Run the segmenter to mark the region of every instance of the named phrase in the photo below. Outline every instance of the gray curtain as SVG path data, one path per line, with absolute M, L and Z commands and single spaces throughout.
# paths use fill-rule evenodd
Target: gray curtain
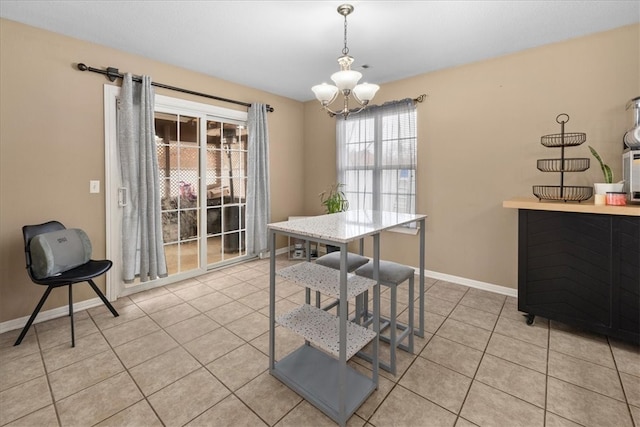
M 131 74 L 127 73 L 123 79 L 118 111 L 118 148 L 121 170 L 122 187 L 126 189 L 125 205 L 123 209 L 122 234 L 122 259 L 123 281 L 131 284 L 137 275 L 142 282 L 168 276 L 163 243 L 158 164 L 156 150 L 154 118 L 154 94 L 152 90 L 150 77 L 143 75 L 141 83 L 133 83 Z
M 270 221 L 269 161 L 269 149 L 267 115 L 266 105 L 253 103 L 249 109 L 248 116 L 247 190 L 246 217 L 246 243 L 248 255 L 257 255 L 268 249 L 267 225 Z

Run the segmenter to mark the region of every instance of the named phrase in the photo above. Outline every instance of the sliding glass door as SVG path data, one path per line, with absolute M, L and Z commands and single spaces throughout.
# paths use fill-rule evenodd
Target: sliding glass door
M 200 268 L 202 263 L 208 267 L 246 255 L 244 228 L 246 197 L 246 127 L 240 124 L 230 123 L 207 117 L 201 118 L 186 115 L 157 112 L 155 118 L 158 161 L 163 184 L 161 190 L 164 243 L 169 275 Z M 206 248 L 203 255 L 201 247 Z
M 152 282 L 126 284 L 122 282 L 119 263 L 115 262 L 107 286 L 109 298 L 113 299 L 119 296 L 193 277 L 213 268 L 247 258 L 245 239 L 246 177 L 247 147 L 246 113 L 163 96 L 156 96 L 155 111 L 156 148 L 159 167 L 163 238 L 169 276 Z M 113 260 L 121 259 L 121 191 L 115 140 L 117 126 L 115 115 L 105 114 L 108 163 L 108 177 L 105 187 L 107 193 L 108 255 Z M 105 111 L 115 110 L 118 91 L 109 88 L 105 93 Z

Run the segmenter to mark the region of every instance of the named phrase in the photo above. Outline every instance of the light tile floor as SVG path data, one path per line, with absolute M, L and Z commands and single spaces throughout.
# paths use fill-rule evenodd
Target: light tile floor
M 268 373 L 268 261 L 258 260 L 217 271 L 200 277 L 122 298 L 114 304 L 121 315 L 115 319 L 103 305 L 76 314 L 76 347 L 71 349 L 69 323 L 66 317 L 36 324 L 19 347 L 12 347 L 19 330 L 0 335 L 0 425 L 14 426 L 292 426 L 330 426 L 336 424 Z M 416 340 L 415 355 L 399 351 L 397 377 L 382 371 L 378 389 L 348 421 L 349 426 L 634 426 L 640 426 L 640 348 L 539 318 L 533 326 L 526 325 L 515 299 L 455 284 L 426 279 L 426 338 Z M 287 311 L 304 301 L 304 290 L 279 279 L 277 293 L 277 312 Z M 282 357 L 302 343 L 301 339 L 283 328 L 276 328 L 276 357 Z M 348 363 L 365 374 L 371 365 L 356 357 Z M 284 258 L 278 259 L 279 268 L 290 263 Z M 404 301 L 407 294 L 399 294 L 398 301 Z M 383 344 L 382 357 L 389 353 Z

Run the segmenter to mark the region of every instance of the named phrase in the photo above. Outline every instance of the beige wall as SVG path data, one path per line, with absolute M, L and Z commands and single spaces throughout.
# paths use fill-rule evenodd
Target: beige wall
M 591 157 L 587 145 L 593 145 L 611 166 L 617 179 L 621 179 L 622 136 L 631 123 L 631 117 L 624 109 L 628 100 L 640 94 L 640 25 L 633 25 L 594 35 L 529 50 L 495 59 L 421 75 L 400 81 L 383 84 L 375 100 L 376 104 L 426 93 L 428 97 L 424 103 L 418 105 L 418 134 L 417 211 L 428 215 L 426 234 L 426 269 L 437 272 L 512 288 L 517 288 L 517 211 L 501 208 L 502 201 L 515 196 L 532 196 L 531 187 L 536 184 L 559 185 L 559 174 L 542 173 L 536 169 L 536 159 L 560 157 L 559 149 L 544 148 L 540 143 L 540 136 L 560 132 L 560 127 L 554 120 L 559 113 L 568 113 L 571 118 L 566 127 L 566 132 L 586 132 L 588 141 L 581 146 L 567 149 L 567 157 Z M 321 111 L 317 101 L 305 103 L 305 212 L 310 215 L 323 212 L 316 195 L 335 179 L 335 142 L 334 121 Z M 383 258 L 418 266 L 417 237 L 388 233 L 382 239 Z M 602 180 L 599 165 L 592 159 L 591 168 L 583 173 L 567 174 L 566 185 L 591 185 Z
M 112 66 L 128 72 L 151 75 L 155 81 L 245 102 L 259 102 L 271 104 L 276 110 L 269 115 L 269 132 L 271 145 L 272 197 L 272 220 L 283 220 L 292 212 L 300 213 L 303 209 L 303 182 L 291 178 L 302 175 L 303 144 L 303 104 L 292 100 L 93 44 L 84 42 L 5 20 L 0 21 L 0 323 L 30 314 L 45 289 L 30 282 L 25 272 L 21 227 L 26 224 L 34 224 L 57 218 L 66 225 L 85 229 L 92 240 L 95 257 L 105 257 L 105 193 L 89 194 L 89 180 L 98 179 L 104 184 L 104 142 L 103 85 L 109 81 L 103 76 L 93 73 L 76 71 L 73 64 L 80 61 L 97 68 Z M 43 310 L 66 305 L 66 288 L 53 291 Z M 212 100 L 158 89 L 156 93 L 214 104 Z M 96 297 L 87 286 L 81 286 L 73 293 L 76 301 Z M 244 108 L 231 104 L 217 103 L 226 108 Z M 104 279 L 97 282 L 104 290 Z

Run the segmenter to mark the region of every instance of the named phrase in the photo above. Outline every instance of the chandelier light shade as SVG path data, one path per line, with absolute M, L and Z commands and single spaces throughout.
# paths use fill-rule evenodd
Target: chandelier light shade
M 340 70 L 330 76 L 335 85 L 324 83 L 312 87 L 312 90 L 324 109 L 332 116 L 341 115 L 347 118 L 349 114 L 357 113 L 363 110 L 374 97 L 379 88 L 378 85 L 366 83 L 358 84 L 363 75 L 359 72 L 350 69 L 354 59 L 348 55 L 349 51 L 347 44 L 347 16 L 354 11 L 353 5 L 343 4 L 337 8 L 338 13 L 344 17 L 344 47 L 342 50 L 342 56 L 337 59 L 340 66 Z M 342 94 L 343 105 L 341 111 L 334 111 L 329 106 L 337 99 L 339 94 Z M 352 96 L 360 108 L 352 112 L 349 108 L 349 101 Z

